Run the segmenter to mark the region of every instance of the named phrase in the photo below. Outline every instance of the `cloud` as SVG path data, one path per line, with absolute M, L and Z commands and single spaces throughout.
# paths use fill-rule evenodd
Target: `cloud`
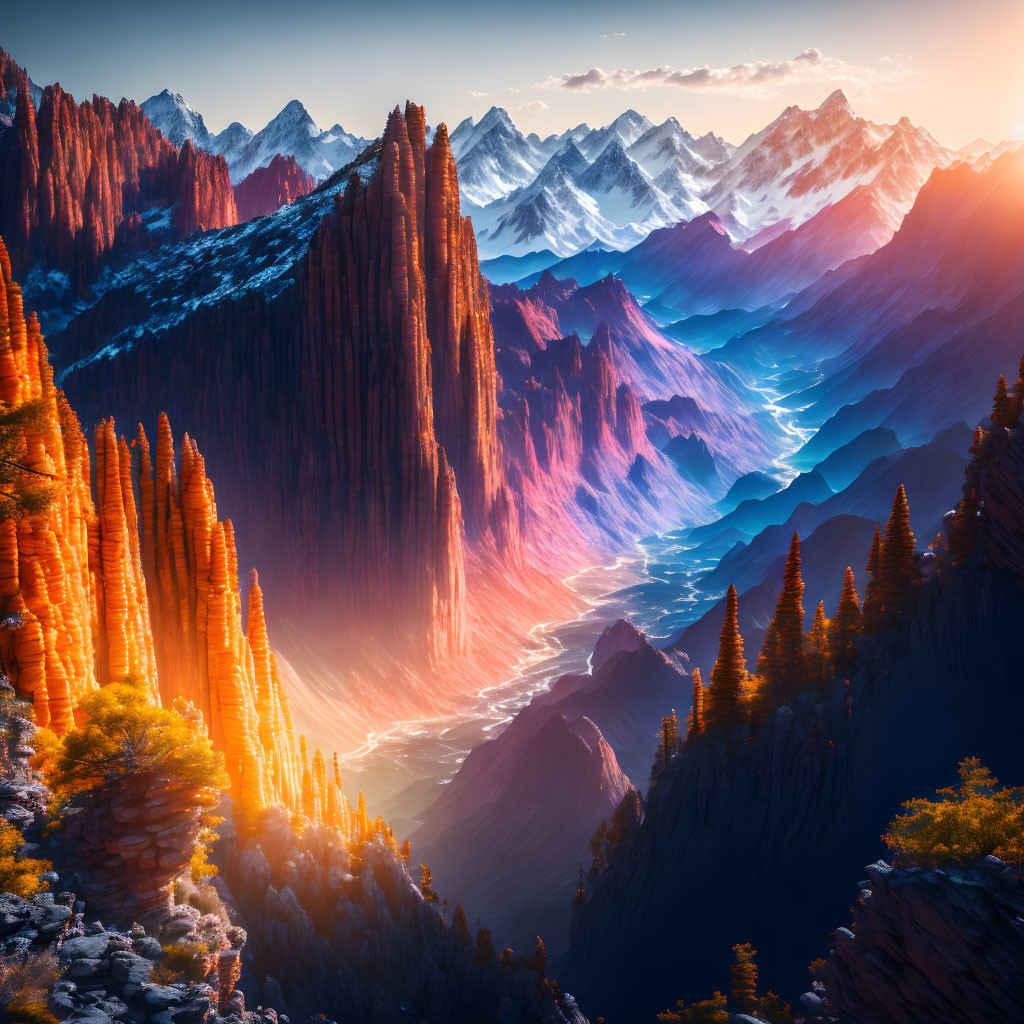
M 627 34 L 624 32 L 616 32 L 612 33 L 603 33 L 600 37 L 605 39 L 610 38 L 626 38 Z
M 917 75 L 892 60 L 886 61 L 882 67 L 869 67 L 852 64 L 836 57 L 827 56 L 815 48 L 808 48 L 793 59 L 775 62 L 750 61 L 726 68 L 699 67 L 684 69 L 668 68 L 603 70 L 599 68 L 553 76 L 537 84 L 542 87 L 584 91 L 609 88 L 638 89 L 661 86 L 671 86 L 696 91 L 716 91 L 740 94 L 771 95 L 782 87 L 797 84 L 822 82 L 843 83 L 855 97 L 868 99 L 879 90 L 906 86 Z
M 548 104 L 541 100 L 532 100 L 518 106 L 517 112 L 525 114 L 534 114 L 549 110 Z
M 488 93 L 484 92 L 470 90 L 469 93 L 470 96 L 476 98 L 481 98 L 486 96 Z

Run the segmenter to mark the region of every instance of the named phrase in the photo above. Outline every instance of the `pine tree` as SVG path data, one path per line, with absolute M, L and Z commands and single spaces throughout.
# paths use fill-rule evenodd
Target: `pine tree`
M 821 601 L 814 612 L 812 628 L 807 639 L 808 652 L 807 656 L 808 676 L 814 684 L 824 686 L 830 675 L 831 667 L 831 657 L 829 639 L 829 622 L 824 613 L 824 605 Z
M 585 902 L 585 890 L 583 868 L 581 864 L 579 867 L 578 886 L 573 901 L 573 906 L 576 907 L 582 906 Z
M 453 936 L 457 942 L 467 946 L 472 944 L 472 937 L 469 929 L 466 915 L 464 909 L 460 904 L 456 904 L 453 914 L 451 929 Z
M 881 542 L 881 536 L 880 529 L 876 527 L 870 550 L 866 571 L 868 576 L 862 613 L 862 625 L 864 630 L 869 633 L 876 631 L 881 623 L 881 599 L 879 589 L 878 578 L 880 566 Z
M 1008 395 L 1005 377 L 1000 373 L 997 383 L 996 392 L 993 401 L 993 408 L 991 417 L 993 426 L 1006 427 L 1013 427 L 1015 420 L 1013 405 Z
M 537 944 L 534 953 L 525 959 L 524 964 L 526 967 L 536 972 L 540 978 L 544 978 L 546 973 L 547 961 L 548 956 L 545 944 L 540 936 L 537 936 Z
M 515 963 L 511 947 L 506 947 L 499 956 L 499 967 L 506 970 L 511 970 L 515 968 Z
M 738 599 L 735 586 L 730 585 L 727 595 L 725 615 L 721 632 L 718 656 L 713 669 L 704 712 L 705 726 L 708 731 L 721 731 L 731 729 L 745 717 L 744 698 L 747 675 L 743 641 L 738 624 Z
M 980 523 L 979 515 L 980 510 L 975 489 L 971 487 L 957 505 L 956 511 L 949 529 L 949 552 L 954 565 L 958 565 L 971 557 L 976 547 Z
M 762 682 L 762 687 L 755 699 L 758 717 L 763 717 L 772 712 L 777 705 L 785 701 L 805 682 L 806 670 L 803 643 L 803 629 L 804 613 L 802 602 L 804 588 L 800 568 L 801 563 L 799 533 L 793 534 L 784 572 L 783 586 L 778 599 L 774 617 L 768 629 L 757 667 L 757 673 Z
M 476 961 L 484 965 L 493 965 L 495 958 L 495 951 L 490 928 L 479 928 L 477 932 L 476 943 Z
M 894 625 L 913 607 L 919 578 L 919 570 L 916 559 L 914 534 L 911 530 L 909 507 L 902 483 L 897 490 L 881 547 L 879 559 L 878 587 L 883 623 L 888 626 Z
M 677 715 L 673 708 L 672 714 L 662 718 L 661 737 L 652 774 L 659 774 L 667 768 L 672 758 L 678 750 L 679 744 Z
M 736 958 L 730 970 L 731 976 L 731 993 L 733 1008 L 736 1013 L 747 1014 L 753 1013 L 757 1008 L 757 990 L 758 972 L 756 964 L 756 951 L 749 942 L 732 947 Z
M 846 671 L 853 662 L 861 631 L 861 611 L 855 586 L 855 580 L 852 568 L 848 566 L 845 571 L 844 582 L 836 613 L 829 625 L 829 647 L 834 669 L 838 672 Z
M 613 812 L 608 827 L 605 838 L 606 855 L 610 857 L 614 854 L 615 849 L 628 837 L 640 823 L 642 815 L 642 809 L 640 793 L 636 788 L 630 787 L 626 792 Z
M 592 855 L 592 870 L 596 869 L 599 865 L 602 857 L 605 839 L 608 829 L 606 820 L 602 820 L 591 837 L 590 844 Z
M 704 716 L 703 712 L 704 692 L 701 675 L 699 667 L 695 667 L 693 673 L 692 705 L 688 723 L 686 742 L 690 741 L 704 732 Z
M 1012 404 L 1014 419 L 1014 427 L 1019 419 L 1024 403 L 1024 355 L 1022 355 L 1019 367 L 1018 376 L 1015 386 Z
M 975 427 L 972 443 L 969 449 L 970 454 L 977 458 L 983 454 L 985 450 L 984 440 L 988 435 L 982 429 L 980 425 Z
M 407 862 L 411 855 L 411 843 L 408 839 L 403 842 L 400 852 L 403 861 Z
M 421 873 L 420 890 L 425 902 L 439 904 L 439 897 L 432 885 L 432 873 L 430 868 L 421 862 Z
M 773 616 L 767 627 L 756 665 L 756 671 L 759 679 L 766 679 L 774 675 L 778 656 L 777 627 Z

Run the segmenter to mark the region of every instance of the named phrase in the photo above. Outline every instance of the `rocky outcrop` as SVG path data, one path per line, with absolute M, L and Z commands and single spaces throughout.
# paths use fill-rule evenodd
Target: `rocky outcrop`
M 201 826 L 201 812 L 217 805 L 219 794 L 201 787 L 183 784 L 153 771 L 145 771 L 125 780 L 97 787 L 77 797 L 62 811 L 62 843 L 72 852 L 80 874 L 79 892 L 94 911 L 122 922 L 139 921 L 148 926 L 161 922 L 170 910 L 172 882 L 188 866 Z
M 464 642 L 464 565 L 461 506 L 456 473 L 462 473 L 467 494 L 494 486 L 487 469 L 494 457 L 493 405 L 495 381 L 492 369 L 488 382 L 492 422 L 459 422 L 458 410 L 437 400 L 447 388 L 457 395 L 472 384 L 473 366 L 440 366 L 435 389 L 433 361 L 460 347 L 458 332 L 464 331 L 473 352 L 472 321 L 452 323 L 456 338 L 429 334 L 432 324 L 449 325 L 427 284 L 436 259 L 444 284 L 440 298 L 461 297 L 462 289 L 446 262 L 450 237 L 445 160 L 433 154 L 447 145 L 442 131 L 431 149 L 428 174 L 420 108 L 409 107 L 405 118 L 396 110 L 389 116 L 379 167 L 365 186 L 354 176 L 335 212 L 325 219 L 311 245 L 298 291 L 304 312 L 303 344 L 313 351 L 332 351 L 338 371 L 324 382 L 316 398 L 340 443 L 331 457 L 330 489 L 339 496 L 334 534 L 355 591 L 372 596 L 396 616 L 417 612 L 423 628 L 434 633 L 439 650 L 459 650 Z M 451 466 L 440 437 L 461 427 L 491 452 L 482 463 L 472 453 Z M 449 369 L 457 376 L 452 382 L 442 378 Z
M 118 805 L 102 806 L 104 790 L 64 813 L 65 828 L 55 837 L 43 830 L 51 795 L 27 760 L 35 727 L 15 712 L 23 709 L 11 701 L 9 683 L 0 683 L 0 817 L 21 830 L 26 840 L 16 852 L 17 859 L 51 856 L 60 868 L 39 875 L 43 890 L 26 899 L 9 892 L 0 893 L 0 954 L 4 971 L 21 968 L 33 980 L 19 999 L 50 1009 L 59 1019 L 86 1020 L 94 1024 L 128 1020 L 142 1024 L 211 1024 L 227 1016 L 237 1021 L 244 1010 L 244 996 L 236 987 L 245 931 L 233 925 L 215 891 L 207 887 L 201 896 L 204 911 L 186 902 L 172 902 L 164 885 L 152 885 L 156 877 L 178 874 L 190 855 L 198 806 L 151 776 L 139 777 Z M 89 865 L 81 858 L 83 833 L 91 832 L 98 865 Z M 280 1024 L 275 1010 L 245 1017 L 254 1024 Z M 104 925 L 95 915 L 100 910 L 113 914 L 121 926 Z M 13 992 L 6 987 L 0 998 L 0 1015 L 4 1015 Z M 140 911 L 149 927 L 133 920 Z
M 152 210 L 166 209 L 179 236 L 236 223 L 237 215 L 226 163 L 185 143 L 180 151 L 164 139 L 134 103 L 123 99 L 118 106 L 102 96 L 79 104 L 56 84 L 45 89 L 37 112 L 31 100 L 27 74 L 19 69 L 13 137 L 0 158 L 0 233 L 6 238 L 17 273 L 23 274 L 39 259 L 67 275 L 78 292 L 86 289 L 102 263 L 115 249 L 132 249 L 146 244 L 144 221 Z
M 234 187 L 234 193 L 239 223 L 269 214 L 313 190 L 316 183 L 296 162 L 294 156 L 277 154 L 267 166 L 256 169 Z
M 842 1024 L 972 1024 L 979 1021 L 1015 1020 L 1024 1016 L 1024 978 L 1020 970 L 1024 947 L 1020 924 L 1024 911 L 1024 888 L 1019 871 L 990 856 L 972 868 L 898 869 L 882 861 L 867 867 L 868 880 L 862 882 L 856 918 L 850 928 L 837 928 L 828 959 L 815 965 L 816 988 L 802 997 L 809 1020 Z

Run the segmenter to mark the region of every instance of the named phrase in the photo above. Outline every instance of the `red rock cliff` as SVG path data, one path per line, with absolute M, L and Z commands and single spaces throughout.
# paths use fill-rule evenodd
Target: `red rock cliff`
M 16 80 L 17 99 L 12 141 L 0 159 L 0 233 L 7 239 L 15 272 L 23 273 L 40 257 L 69 276 L 76 289 L 84 289 L 94 276 L 100 263 L 116 247 L 145 245 L 142 212 L 153 207 L 173 207 L 172 222 L 182 237 L 197 229 L 223 227 L 237 222 L 235 203 L 225 161 L 185 145 L 180 152 L 155 129 L 134 102 L 123 100 L 117 106 L 102 96 L 79 104 L 57 84 L 46 88 L 38 112 L 33 107 L 27 86 L 28 76 L 22 69 L 12 70 L 7 55 L 0 51 L 0 63 L 7 61 L 6 78 Z
M 268 600 L 289 606 L 301 628 L 309 628 L 314 611 L 317 631 L 385 634 L 391 644 L 413 638 L 439 656 L 464 647 L 466 543 L 515 548 L 515 523 L 501 478 L 496 407 L 497 381 L 486 284 L 481 278 L 469 222 L 460 216 L 456 175 L 443 127 L 427 148 L 423 110 L 411 105 L 390 115 L 376 167 L 366 181 L 354 176 L 320 223 L 295 271 L 295 283 L 271 298 L 252 290 L 237 300 L 200 308 L 154 338 L 144 338 L 110 360 L 79 360 L 77 353 L 136 315 L 111 301 L 82 316 L 62 338 L 62 353 L 77 364 L 66 384 L 82 407 L 135 420 L 147 410 L 164 409 L 201 440 L 223 507 L 246 519 L 245 543 L 259 553 L 261 578 L 268 582 Z M 259 458 L 239 458 L 240 452 L 260 452 Z
M 240 223 L 271 213 L 311 191 L 315 186 L 315 182 L 297 163 L 294 157 L 276 154 L 269 165 L 255 170 L 233 188 Z

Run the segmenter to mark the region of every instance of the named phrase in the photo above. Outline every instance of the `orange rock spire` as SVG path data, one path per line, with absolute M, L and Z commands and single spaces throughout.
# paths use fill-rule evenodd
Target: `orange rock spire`
M 159 418 L 155 461 L 142 426 L 130 449 L 109 419 L 95 429 L 95 498 L 92 491 L 88 447 L 76 417 L 55 385 L 35 316 L 24 319 L 19 288 L 12 280 L 7 250 L 0 240 L 0 402 L 6 409 L 35 411 L 21 430 L 19 464 L 26 482 L 44 481 L 53 499 L 45 511 L 0 519 L 0 660 L 16 689 L 33 702 L 37 722 L 61 735 L 74 725 L 74 708 L 90 689 L 129 677 L 146 680 L 153 700 L 182 706 L 203 723 L 224 757 L 240 820 L 249 821 L 261 809 L 277 802 L 299 811 L 302 798 L 289 704 L 270 648 L 258 578 L 252 573 L 244 630 L 233 526 L 218 519 L 214 492 L 196 443 L 184 436 L 179 471 L 167 417 Z M 328 782 L 325 760 L 318 750 L 313 758 L 311 820 L 347 823 L 349 814 L 335 777 Z M 304 750 L 300 770 L 310 773 Z

